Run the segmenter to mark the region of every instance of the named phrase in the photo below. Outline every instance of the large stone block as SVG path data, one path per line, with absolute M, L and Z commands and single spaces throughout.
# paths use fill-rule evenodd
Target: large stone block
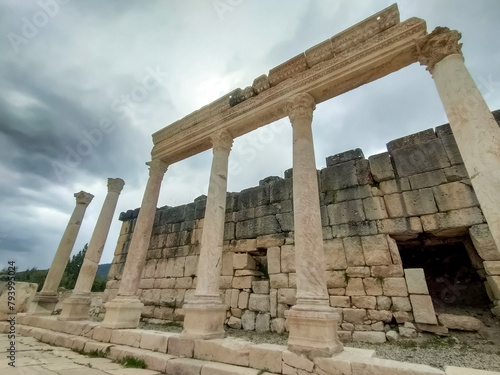
M 325 168 L 320 171 L 320 191 L 323 192 L 343 189 L 354 186 L 358 184 L 357 174 L 355 161 L 350 161 L 342 163 L 329 167 Z
M 291 306 L 296 304 L 296 289 L 284 288 L 278 290 L 278 302 L 279 304 L 283 304 L 290 305 Z
M 361 278 L 349 278 L 346 289 L 346 295 L 351 296 L 362 296 L 366 295 L 366 294 L 363 283 L 363 279 Z
M 194 358 L 202 360 L 226 363 L 241 366 L 249 366 L 249 351 L 252 344 L 249 342 L 228 338 L 225 339 L 199 340 L 194 340 Z
M 405 216 L 418 216 L 422 215 L 435 213 L 438 211 L 436 205 L 432 191 L 430 188 L 413 191 L 402 192 L 404 204 L 403 209 L 405 213 Z
M 238 197 L 237 209 L 240 210 L 262 206 L 269 204 L 269 185 L 265 185 L 242 190 Z
M 370 267 L 349 267 L 346 269 L 346 273 L 348 277 L 360 277 L 364 278 L 366 277 L 370 277 L 370 271 L 371 273 Z
M 257 230 L 256 235 L 259 236 L 272 234 L 281 232 L 281 227 L 276 217 L 276 215 L 267 215 L 269 216 L 265 216 L 257 218 Z
M 252 282 L 256 280 L 254 276 L 241 276 L 239 277 L 234 277 L 233 280 L 233 288 L 238 289 L 251 289 L 252 285 Z
M 396 234 L 410 234 L 419 233 L 423 232 L 422 225 L 419 217 L 400 217 L 402 218 L 386 219 L 377 221 L 377 228 L 379 233 Z
M 353 160 L 357 160 L 364 159 L 364 155 L 361 149 L 357 148 L 357 149 L 350 150 L 330 156 L 329 155 L 326 159 L 326 163 L 327 167 L 331 167 L 332 166 L 337 165 Z
M 471 185 L 461 182 L 453 182 L 438 186 L 432 188 L 439 210 L 439 211 L 444 212 L 452 210 L 470 207 L 479 205 L 479 204 Z
M 453 228 L 468 227 L 476 224 L 480 224 L 485 221 L 481 211 L 478 207 L 468 208 L 450 211 L 444 213 L 440 213 L 422 216 L 421 219 L 422 225 L 425 232 L 438 232 L 442 230 Z
M 289 276 L 290 275 L 281 273 L 279 274 L 271 274 L 270 277 L 270 287 L 275 289 L 282 288 L 288 288 L 289 284 Z
M 490 288 L 492 294 L 495 300 L 500 300 L 500 276 L 487 276 L 487 282 Z
M 351 297 L 352 305 L 355 307 L 363 309 L 375 309 L 376 307 L 376 297 L 374 296 L 353 296 Z
M 405 278 L 385 278 L 382 282 L 383 294 L 386 296 L 407 296 L 408 294 Z
M 354 200 L 350 201 L 347 201 L 334 204 L 327 206 L 331 226 L 345 223 L 356 222 L 365 220 L 365 215 L 362 200 Z
M 449 329 L 459 330 L 466 331 L 479 331 L 483 326 L 482 321 L 473 317 L 467 316 L 462 316 L 450 314 L 439 314 L 438 317 L 439 322 L 445 327 Z
M 256 263 L 254 258 L 247 253 L 234 253 L 233 258 L 233 265 L 234 269 L 239 270 L 245 269 L 250 270 L 254 270 L 256 267 Z
M 253 311 L 264 312 L 269 312 L 270 310 L 270 302 L 269 295 L 259 294 L 255 294 L 251 293 L 249 299 L 248 308 Z
M 438 324 L 436 317 L 435 311 L 433 306 L 431 297 L 428 295 L 410 295 L 410 299 L 413 311 L 414 318 L 416 323 L 434 324 Z
M 331 240 L 324 241 L 324 248 L 326 264 L 326 270 L 346 270 L 347 266 L 346 258 L 342 239 L 333 239 Z
M 243 314 L 241 318 L 241 321 L 243 329 L 246 330 L 253 331 L 255 328 L 255 324 L 256 314 L 254 311 L 246 310 Z
M 202 367 L 206 362 L 194 359 L 188 358 L 174 358 L 176 359 L 169 360 L 166 365 L 165 371 L 167 374 L 190 375 L 199 375 Z
M 461 156 L 459 148 L 453 135 L 446 135 L 442 134 L 444 135 L 439 135 L 439 139 L 440 138 L 445 150 L 448 157 L 452 165 L 454 165 L 463 164 L 463 160 Z
M 380 182 L 386 180 L 394 179 L 395 177 L 393 168 L 389 153 L 385 151 L 384 153 L 373 155 L 368 158 L 370 165 L 371 172 L 374 180 Z
M 271 274 L 276 274 L 281 272 L 281 248 L 279 247 L 272 247 L 267 249 L 267 257 L 268 273 Z
M 328 271 L 326 272 L 327 282 L 327 288 L 345 288 L 347 285 L 347 279 L 345 271 Z
M 363 279 L 363 283 L 365 291 L 368 296 L 381 296 L 383 293 L 381 280 L 380 280 L 376 278 L 370 278 L 368 277 Z
M 472 241 L 479 255 L 483 260 L 488 261 L 500 261 L 500 252 L 495 243 L 487 224 L 480 224 L 478 225 L 474 225 L 470 227 L 469 232 Z
M 270 196 L 270 203 L 279 203 L 285 200 L 292 199 L 293 195 L 293 184 L 292 179 L 283 179 L 277 180 L 272 182 L 269 186 Z
M 419 143 L 395 150 L 389 151 L 394 161 L 395 166 L 399 176 L 404 177 L 424 172 L 441 169 L 451 166 L 450 162 L 442 144 L 439 139 L 435 138 L 424 143 Z
M 444 170 L 438 170 L 434 171 L 426 172 L 408 177 L 411 188 L 414 190 L 440 185 L 448 182 Z
M 347 237 L 342 239 L 343 241 L 346 257 L 347 266 L 365 266 L 365 261 L 360 237 Z
M 376 221 L 360 221 L 356 222 L 352 222 L 344 224 L 336 225 L 332 225 L 332 237 L 340 238 L 356 236 L 365 236 L 378 234 L 377 228 Z
M 500 275 L 500 261 L 484 261 L 484 267 L 487 275 L 490 276 L 495 276 Z
M 279 345 L 269 344 L 259 344 L 250 347 L 249 358 L 249 363 L 251 368 L 259 369 L 268 371 L 280 374 L 282 366 L 282 353 L 285 349 L 285 347 Z
M 283 245 L 281 248 L 281 261 L 280 259 L 281 267 L 281 272 L 288 273 L 292 272 L 296 272 L 295 255 L 295 250 L 293 245 Z
M 381 197 L 371 197 L 363 199 L 363 204 L 366 217 L 367 220 L 376 220 L 389 218 L 385 206 L 385 200 Z
M 350 308 L 351 306 L 350 297 L 348 296 L 330 296 L 330 306 L 340 308 Z
M 429 293 L 425 276 L 424 270 L 420 268 L 416 269 L 406 269 L 404 270 L 407 287 L 410 294 L 421 294 L 428 295 Z
M 365 309 L 364 309 L 343 308 L 343 313 L 344 321 L 350 323 L 356 324 L 360 324 L 364 323 L 367 319 L 367 313 Z
M 412 308 L 409 297 L 392 297 L 392 307 L 393 311 L 404 311 L 408 312 L 412 311 Z
M 268 332 L 270 329 L 270 314 L 268 313 L 258 313 L 256 317 L 256 323 L 255 328 L 256 332 Z
M 254 238 L 257 236 L 258 230 L 258 224 L 257 219 L 249 219 L 251 220 L 247 220 L 236 223 L 236 238 L 241 239 L 249 239 Z
M 363 251 L 365 261 L 368 266 L 387 265 L 392 264 L 392 260 L 387 241 L 386 236 L 387 235 L 381 234 L 380 235 L 370 236 L 365 236 L 361 237 L 361 240 Z
M 287 213 L 278 214 L 277 213 L 276 218 L 280 226 L 280 231 L 286 232 L 290 232 L 294 230 L 294 219 L 293 212 L 285 212 Z
M 352 337 L 353 341 L 360 342 L 378 343 L 382 343 L 386 342 L 386 336 L 385 332 L 369 332 L 357 331 L 355 332 L 354 332 Z

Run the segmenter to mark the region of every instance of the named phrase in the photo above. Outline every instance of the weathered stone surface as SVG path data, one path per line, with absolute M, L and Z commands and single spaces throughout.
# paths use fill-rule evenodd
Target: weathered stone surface
M 400 340 L 400 338 L 399 334 L 395 331 L 391 331 L 393 330 L 389 331 L 386 334 L 387 341 L 392 342 L 396 342 Z
M 281 333 L 285 332 L 286 328 L 286 320 L 283 318 L 276 318 L 271 321 L 271 330 L 274 332 Z
M 392 321 L 393 315 L 391 311 L 383 310 L 369 310 L 367 311 L 368 317 L 368 319 L 372 321 L 380 321 L 385 323 L 389 323 Z
M 399 265 L 379 266 L 375 266 L 371 267 L 371 276 L 374 277 L 380 277 L 384 278 L 391 277 L 400 277 L 404 276 L 404 272 L 402 266 L 402 265 L 397 264 Z
M 248 308 L 253 311 L 264 312 L 269 312 L 270 310 L 270 304 L 269 295 L 263 294 L 255 294 L 251 293 L 249 299 Z
M 228 319 L 227 324 L 228 326 L 234 329 L 241 329 L 242 326 L 241 319 L 234 316 L 232 316 Z
M 470 227 L 469 232 L 472 241 L 478 253 L 483 260 L 492 261 L 500 261 L 500 252 L 495 243 L 492 236 L 487 224 L 480 224 L 478 225 L 474 225 Z
M 283 364 L 287 365 L 296 369 L 304 370 L 308 372 L 312 372 L 314 365 L 315 364 L 304 355 L 300 355 L 287 350 L 282 352 Z
M 370 267 L 347 267 L 346 272 L 347 276 L 350 277 L 369 277 L 371 272 Z
M 389 218 L 385 206 L 385 200 L 381 197 L 371 197 L 363 199 L 363 204 L 366 217 L 367 220 L 376 220 Z
M 376 307 L 376 297 L 372 296 L 353 296 L 351 297 L 352 305 L 358 308 L 367 309 L 375 309 Z
M 14 291 L 15 297 L 14 301 L 9 300 L 9 288 L 7 282 L 0 282 L 0 321 L 7 320 L 12 316 L 8 313 L 20 313 L 27 312 L 29 308 L 35 297 L 36 292 L 39 285 L 34 283 L 20 282 L 15 282 L 15 287 Z M 10 310 L 8 301 L 15 302 L 13 306 L 15 310 Z
M 430 293 L 428 289 L 424 271 L 424 270 L 420 268 L 418 269 L 406 269 L 404 270 L 406 282 L 407 284 L 409 294 L 424 294 L 426 295 Z
M 248 366 L 249 362 L 249 350 L 252 344 L 249 342 L 228 338 L 224 339 L 204 340 L 194 340 L 194 358 L 207 361 L 212 361 L 226 363 L 241 366 Z
M 390 180 L 395 178 L 393 167 L 390 158 L 389 152 L 384 152 L 384 153 L 373 155 L 368 158 L 370 165 L 371 172 L 375 181 L 380 182 L 386 180 Z
M 405 218 L 386 219 L 377 221 L 377 226 L 379 233 L 398 234 L 402 233 L 406 234 L 419 233 L 423 232 L 422 225 L 419 217 L 409 217 Z
M 500 261 L 484 261 L 484 265 L 487 275 L 491 276 L 500 275 Z
M 382 284 L 380 279 L 367 277 L 363 279 L 363 283 L 365 291 L 368 296 L 381 296 L 382 294 Z
M 357 148 L 352 150 L 347 151 L 330 156 L 329 155 L 326 159 L 326 163 L 327 167 L 329 167 L 347 162 L 353 160 L 355 160 L 364 159 L 364 155 L 361 149 Z
M 407 296 L 408 294 L 406 283 L 404 278 L 385 278 L 382 282 L 383 292 L 385 296 Z
M 437 324 L 436 314 L 435 313 L 431 297 L 428 295 L 410 295 L 410 299 L 413 311 L 414 318 L 417 323 L 433 324 Z
M 383 296 L 377 296 L 377 309 L 382 310 L 390 310 L 390 309 L 392 305 L 392 301 L 391 297 Z
M 281 373 L 282 365 L 282 353 L 285 349 L 285 347 L 279 345 L 269 344 L 259 344 L 250 347 L 249 358 L 249 364 L 251 368 L 261 369 L 275 373 Z
M 365 261 L 363 253 L 363 248 L 361 243 L 361 239 L 358 237 L 346 237 L 348 238 L 343 238 L 343 240 L 346 257 L 347 266 L 365 266 Z
M 382 235 L 369 236 L 365 236 L 361 237 L 361 241 L 365 260 L 367 265 L 371 266 L 382 265 L 388 265 L 392 263 L 392 261 L 387 242 L 386 235 L 380 234 Z
M 243 314 L 241 318 L 241 320 L 242 326 L 244 330 L 254 330 L 255 328 L 255 323 L 256 313 L 252 311 L 248 310 L 246 310 Z
M 474 368 L 457 367 L 449 366 L 445 366 L 446 374 L 447 375 L 498 375 L 498 372 L 489 371 L 473 369 Z
M 295 305 L 296 301 L 296 289 L 279 289 L 278 292 L 278 303 L 281 304 L 291 305 Z
M 267 249 L 267 257 L 268 273 L 271 274 L 276 274 L 281 272 L 281 251 L 280 247 L 272 247 Z
M 445 168 L 451 166 L 451 165 L 440 139 L 433 138 L 435 139 L 430 139 L 424 143 L 418 143 L 394 150 L 389 150 L 392 157 L 399 176 L 404 177 L 424 172 Z
M 254 258 L 247 253 L 234 253 L 233 256 L 233 265 L 234 269 L 239 270 L 244 269 L 248 269 L 252 270 L 256 268 L 256 264 Z
M 341 202 L 327 206 L 331 226 L 332 225 L 336 225 L 346 223 L 362 221 L 366 219 L 364 211 L 362 200 L 354 200 L 350 201 Z
M 439 314 L 438 319 L 440 324 L 449 329 L 459 330 L 466 331 L 479 331 L 483 327 L 483 323 L 478 319 L 468 316 L 462 316 L 450 314 Z
M 364 309 L 343 308 L 343 313 L 344 321 L 350 323 L 356 324 L 360 324 L 364 322 L 367 318 L 367 313 L 365 309 Z
M 363 280 L 362 278 L 349 278 L 346 289 L 346 295 L 351 296 L 355 296 L 366 295 L 366 293 L 364 289 Z
M 268 313 L 258 313 L 256 317 L 256 321 L 255 330 L 258 332 L 268 332 L 270 329 L 270 314 Z
M 408 312 L 412 311 L 412 308 L 409 297 L 392 297 L 392 307 L 393 311 L 404 311 Z
M 281 272 L 287 273 L 294 272 L 296 271 L 295 256 L 295 251 L 294 246 L 290 245 L 283 245 L 281 248 Z
M 412 189 L 419 189 L 436 186 L 438 185 L 447 183 L 448 181 L 444 172 L 444 170 L 437 170 L 435 171 L 427 172 L 411 176 L 408 178 Z
M 350 297 L 348 296 L 330 296 L 330 306 L 335 307 L 343 308 L 347 308 L 351 307 Z
M 271 274 L 270 277 L 270 287 L 273 288 L 277 289 L 282 288 L 288 288 L 289 286 L 289 276 L 290 275 L 281 273 L 279 274 Z
M 254 276 L 241 276 L 239 277 L 234 277 L 233 280 L 233 288 L 238 289 L 250 289 L 252 286 L 252 282 L 256 280 Z
M 346 258 L 342 239 L 331 239 L 333 240 L 324 241 L 324 246 L 326 265 L 326 270 L 346 270 L 347 266 Z
M 479 204 L 472 188 L 470 185 L 462 182 L 454 182 L 450 183 L 437 186 L 432 188 L 439 210 L 442 212 L 475 206 L 478 206 Z
M 266 280 L 264 281 L 254 281 L 252 284 L 252 289 L 253 293 L 260 294 L 269 294 L 270 286 L 270 282 Z

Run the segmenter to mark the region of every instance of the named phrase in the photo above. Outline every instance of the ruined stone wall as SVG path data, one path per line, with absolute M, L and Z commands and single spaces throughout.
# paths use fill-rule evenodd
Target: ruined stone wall
M 331 306 L 337 309 L 342 321 L 339 335 L 346 340 L 369 334 L 374 341 L 383 336 L 384 324 L 396 320 L 399 324 L 409 321 L 431 329 L 437 322 L 423 271 L 403 268 L 397 243 L 425 236 L 436 238 L 464 237 L 468 242 L 467 247 L 472 264 L 483 279 L 492 300 L 500 300 L 499 285 L 500 253 L 494 244 L 469 179 L 449 125 L 443 125 L 387 143 L 388 152 L 364 158 L 362 151 L 358 149 L 327 157 L 327 167 L 318 172 L 328 288 Z M 285 328 L 284 312 L 295 303 L 296 285 L 294 251 L 292 186 L 292 170 L 287 170 L 284 178 L 269 177 L 261 181 L 258 186 L 235 193 L 228 193 L 221 278 L 221 295 L 228 307 L 227 324 L 232 327 L 250 330 L 282 332 Z M 145 305 L 142 316 L 150 319 L 183 320 L 182 306 L 185 299 L 194 294 L 201 235 L 204 221 L 205 199 L 202 195 L 192 203 L 176 207 L 162 207 L 157 211 L 146 264 L 140 285 L 139 296 Z M 121 214 L 123 223 L 105 293 L 109 299 L 116 295 L 138 210 Z

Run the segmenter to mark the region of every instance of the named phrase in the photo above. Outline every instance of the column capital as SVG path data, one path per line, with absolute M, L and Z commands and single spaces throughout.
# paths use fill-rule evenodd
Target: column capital
M 108 192 L 113 192 L 120 193 L 125 183 L 123 179 L 119 178 L 108 178 L 107 189 L 108 187 Z
M 432 74 L 436 64 L 449 55 L 456 54 L 462 55 L 461 49 L 463 44 L 458 42 L 461 38 L 461 34 L 456 30 L 451 30 L 446 27 L 437 27 L 429 34 L 418 40 L 416 45 L 417 49 L 418 59 L 421 65 L 426 65 L 428 71 Z
M 81 191 L 79 192 L 74 194 L 74 196 L 76 199 L 77 204 L 82 204 L 86 206 L 88 206 L 91 202 L 94 197 L 92 194 L 84 192 L 85 191 Z
M 300 93 L 289 99 L 286 103 L 286 112 L 292 123 L 295 119 L 303 117 L 308 118 L 312 121 L 313 113 L 316 107 L 315 99 L 311 95 L 307 93 Z
M 163 177 L 168 168 L 168 165 L 159 159 L 155 159 L 153 160 L 145 163 L 149 168 L 149 173 L 150 177 L 156 175 L 160 176 L 158 177 Z
M 230 152 L 233 142 L 233 138 L 231 134 L 226 130 L 222 130 L 213 134 L 211 137 L 212 146 L 214 150 L 218 150 Z

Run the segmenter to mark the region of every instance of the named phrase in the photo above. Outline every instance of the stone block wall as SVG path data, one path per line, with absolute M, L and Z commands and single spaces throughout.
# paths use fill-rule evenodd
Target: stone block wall
M 383 332 L 385 323 L 396 321 L 400 323 L 413 322 L 423 327 L 438 324 L 422 269 L 403 269 L 397 242 L 428 234 L 439 237 L 470 236 L 475 250 L 473 265 L 484 279 L 488 293 L 497 306 L 500 299 L 500 253 L 494 244 L 471 184 L 449 125 L 444 125 L 392 141 L 387 144 L 387 152 L 365 158 L 360 148 L 328 157 L 327 166 L 318 173 L 328 289 L 331 306 L 337 309 L 341 318 L 340 336 L 347 341 L 360 332 Z M 227 325 L 248 330 L 283 332 L 286 328 L 284 314 L 295 302 L 296 284 L 293 224 L 292 171 L 287 169 L 283 178 L 269 177 L 261 181 L 258 186 L 235 193 L 228 193 L 221 278 L 221 295 L 227 306 Z M 206 201 L 203 195 L 187 205 L 158 208 L 139 294 L 144 305 L 143 318 L 167 320 L 183 320 L 183 302 L 194 293 L 201 236 Z M 109 299 L 116 295 L 138 210 L 121 214 L 123 223 L 105 293 Z

